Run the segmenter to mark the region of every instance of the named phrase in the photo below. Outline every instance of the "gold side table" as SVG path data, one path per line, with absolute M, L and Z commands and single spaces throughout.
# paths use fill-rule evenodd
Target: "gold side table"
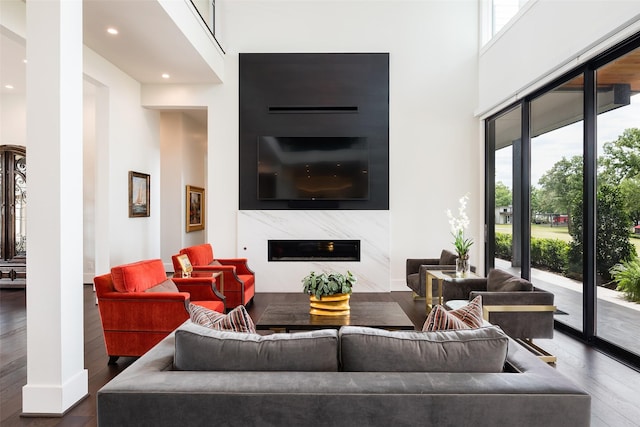
M 210 277 L 214 278 L 214 283 L 215 281 L 216 286 L 221 293 L 224 294 L 224 276 L 223 271 L 218 271 L 203 270 L 199 271 L 194 271 L 190 273 L 188 277 Z M 174 277 L 185 277 L 183 276 L 178 276 L 174 273 Z
M 426 270 L 426 309 L 427 315 L 433 308 L 434 303 L 433 300 L 433 281 L 436 280 L 438 292 L 437 304 L 443 305 L 443 284 L 444 280 L 453 281 L 481 277 L 472 272 L 467 273 L 464 277 L 457 277 L 455 270 Z

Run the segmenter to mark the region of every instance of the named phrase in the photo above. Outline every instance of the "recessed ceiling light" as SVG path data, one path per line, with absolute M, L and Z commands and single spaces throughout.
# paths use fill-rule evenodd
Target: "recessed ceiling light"
M 163 73 L 162 76 L 162 78 L 167 79 L 171 78 L 169 77 L 171 76 L 167 73 Z
M 23 63 L 27 64 L 25 63 L 27 63 L 27 59 L 23 59 Z
M 108 33 L 113 35 L 117 35 L 118 34 L 118 30 L 117 29 L 113 27 L 109 27 L 107 30 Z
M 6 89 L 14 89 L 14 86 L 10 84 L 8 84 L 4 86 Z

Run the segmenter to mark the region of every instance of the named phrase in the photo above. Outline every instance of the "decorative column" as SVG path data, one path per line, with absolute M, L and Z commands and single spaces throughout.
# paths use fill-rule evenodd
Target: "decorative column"
M 27 19 L 27 158 L 29 164 L 29 203 L 27 222 L 29 232 L 27 268 L 27 383 L 23 389 L 23 414 L 28 415 L 60 415 L 88 394 L 88 376 L 84 366 L 82 255 L 83 251 L 82 230 L 83 226 L 82 179 L 82 80 L 82 0 L 60 0 L 26 1 Z

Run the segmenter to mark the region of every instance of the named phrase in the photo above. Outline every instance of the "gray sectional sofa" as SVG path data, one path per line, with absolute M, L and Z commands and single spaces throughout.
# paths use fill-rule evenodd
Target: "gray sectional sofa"
M 441 426 L 588 426 L 590 422 L 590 395 L 518 345 L 495 326 L 471 330 L 430 332 L 390 331 L 352 326 L 332 330 L 266 335 L 215 331 L 187 322 L 180 327 L 97 392 L 98 426 L 390 426 L 436 425 Z

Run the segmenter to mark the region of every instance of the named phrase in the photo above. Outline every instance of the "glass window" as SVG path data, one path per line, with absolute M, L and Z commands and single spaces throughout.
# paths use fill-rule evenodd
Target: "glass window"
M 502 29 L 509 21 L 512 18 L 516 15 L 520 8 L 520 0 L 492 0 L 492 35 L 494 35 Z
M 486 218 L 486 266 L 520 271 L 522 277 L 529 277 L 536 287 L 554 293 L 556 309 L 555 317 L 556 327 L 582 336 L 597 347 L 635 366 L 640 365 L 640 306 L 640 33 L 584 64 L 577 70 L 487 120 L 486 133 Z M 510 245 L 500 244 L 501 234 L 510 234 Z M 500 205 L 511 196 L 512 212 Z M 513 251 L 505 257 L 499 250 L 505 246 Z M 490 218 L 495 203 L 495 222 Z
M 640 310 L 637 303 L 640 299 L 640 268 L 638 257 L 640 250 L 640 161 L 640 49 L 637 49 L 596 70 L 597 95 L 597 162 L 598 166 L 596 204 L 596 242 L 597 314 L 597 336 L 640 355 L 640 333 L 629 333 L 640 329 Z M 617 279 L 631 279 L 618 288 Z
M 584 108 L 583 93 L 583 76 L 581 75 L 531 101 L 531 143 L 530 238 L 530 277 L 535 286 L 555 293 L 555 303 L 559 310 L 555 319 L 582 331 L 583 315 L 582 247 L 581 242 L 583 167 L 583 112 Z
M 519 250 L 513 246 L 520 240 L 516 237 L 514 242 L 513 235 L 514 218 L 518 216 L 514 209 L 513 197 L 514 185 L 519 184 L 519 167 L 513 167 L 518 163 L 513 158 L 519 154 L 521 139 L 521 122 L 522 108 L 518 106 L 495 119 L 493 140 L 495 149 L 495 168 L 494 191 L 495 196 L 494 211 L 495 242 L 494 259 L 494 267 L 510 271 L 516 275 L 520 276 L 520 265 Z

